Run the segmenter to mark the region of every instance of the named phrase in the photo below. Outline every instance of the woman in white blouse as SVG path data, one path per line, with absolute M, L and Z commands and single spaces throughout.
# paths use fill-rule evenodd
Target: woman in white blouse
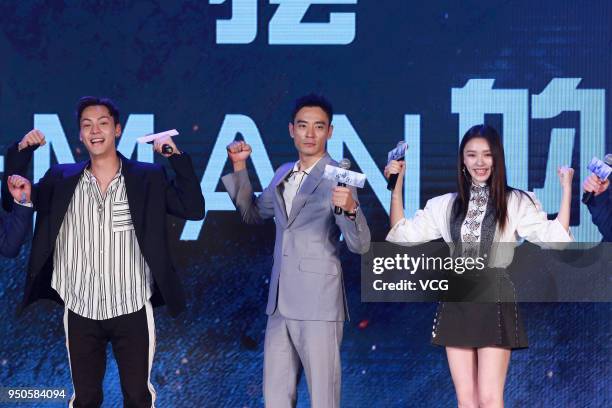
M 385 176 L 399 174 L 396 186 L 392 193 L 390 221 L 392 227 L 387 237 L 387 241 L 407 245 L 443 238 L 448 244 L 459 243 L 463 254 L 475 248 L 477 253 L 488 253 L 493 243 L 506 242 L 516 243 L 519 239 L 526 239 L 543 247 L 554 246 L 549 243 L 569 242 L 573 240 L 569 230 L 571 191 L 573 169 L 565 167 L 559 169 L 558 173 L 563 192 L 559 211 L 556 220 L 549 220 L 534 195 L 507 186 L 503 146 L 497 131 L 488 125 L 473 126 L 464 136 L 459 149 L 457 169 L 458 191 L 433 198 L 427 202 L 425 208 L 417 211 L 413 218 L 405 219 L 402 192 L 405 167 L 403 162 L 391 161 L 385 169 Z M 450 370 L 456 393 L 459 407 L 503 407 L 503 391 L 511 350 L 527 347 L 527 339 L 516 302 L 469 303 L 440 302 L 434 321 L 431 343 L 445 347 Z M 505 249 L 491 255 L 488 266 L 492 268 L 504 268 L 512 262 L 512 252 L 507 250 L 508 244 Z

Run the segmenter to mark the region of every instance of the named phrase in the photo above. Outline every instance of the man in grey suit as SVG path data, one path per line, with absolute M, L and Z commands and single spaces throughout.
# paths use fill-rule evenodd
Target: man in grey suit
M 255 198 L 246 169 L 246 161 L 252 152 L 250 146 L 242 141 L 232 142 L 227 148 L 234 172 L 223 177 L 222 181 L 246 223 L 259 223 L 274 216 L 276 231 L 273 266 L 266 312 L 268 316 L 264 348 L 264 399 L 266 408 L 294 407 L 296 403 L 296 390 L 301 364 L 306 373 L 312 408 L 337 408 L 340 403 L 340 347 L 347 310 L 342 271 L 339 259 L 340 245 L 339 239 L 341 232 L 351 252 L 362 254 L 368 251 L 370 244 L 370 231 L 357 201 L 355 188 L 339 187 L 333 182 L 322 177 L 327 164 L 337 165 L 326 152 L 326 142 L 332 135 L 332 106 L 324 97 L 311 94 L 297 100 L 289 127 L 289 131 L 299 155 L 299 161 L 282 165 L 259 197 Z M 339 216 L 334 213 L 334 206 L 342 207 L 343 212 Z

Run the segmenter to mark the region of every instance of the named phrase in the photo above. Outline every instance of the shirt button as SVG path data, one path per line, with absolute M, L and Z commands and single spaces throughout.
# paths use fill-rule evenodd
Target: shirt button
M 100 205 L 98 208 L 98 209 L 101 213 L 103 210 L 103 206 Z

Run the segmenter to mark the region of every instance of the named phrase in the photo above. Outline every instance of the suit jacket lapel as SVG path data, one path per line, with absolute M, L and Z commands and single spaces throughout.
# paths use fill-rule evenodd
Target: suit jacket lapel
M 321 181 L 323 176 L 325 167 L 331 160 L 330 156 L 326 153 L 319 161 L 309 174 L 308 176 L 298 191 L 292 203 L 291 213 L 289 215 L 287 225 L 290 225 L 295 219 L 305 204 L 307 199 L 312 193 Z
M 131 216 L 137 236 L 140 238 L 143 230 L 144 200 L 147 186 L 142 174 L 137 165 L 137 162 L 125 158 L 122 154 L 118 153 L 118 155 L 122 163 L 122 174 L 124 178 L 127 197 Z M 165 220 L 160 220 L 160 222 L 165 222 Z
M 292 166 L 288 166 L 287 170 L 283 172 L 276 182 L 274 190 L 275 190 L 275 194 L 278 207 L 279 205 L 281 215 L 282 215 L 281 219 L 285 225 L 287 224 L 288 216 L 286 212 L 286 207 L 283 196 L 283 182 L 287 177 L 293 168 L 293 164 Z
M 52 205 L 52 212 L 55 216 L 52 217 L 51 236 L 56 238 L 76 188 L 84 169 L 89 162 L 87 161 L 82 162 L 76 163 L 64 169 L 63 174 L 63 178 L 56 183 Z

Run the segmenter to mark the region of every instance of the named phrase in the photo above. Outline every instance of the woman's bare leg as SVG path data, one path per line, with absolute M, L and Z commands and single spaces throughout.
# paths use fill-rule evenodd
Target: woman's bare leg
M 478 364 L 477 373 L 478 395 L 479 408 L 503 408 L 504 404 L 504 387 L 510 359 L 511 350 L 497 347 L 485 347 L 477 349 L 477 356 Z
M 478 361 L 477 350 L 473 348 L 446 347 L 446 352 L 450 370 L 456 393 L 459 408 L 478 408 L 478 389 L 477 385 L 478 375 Z

